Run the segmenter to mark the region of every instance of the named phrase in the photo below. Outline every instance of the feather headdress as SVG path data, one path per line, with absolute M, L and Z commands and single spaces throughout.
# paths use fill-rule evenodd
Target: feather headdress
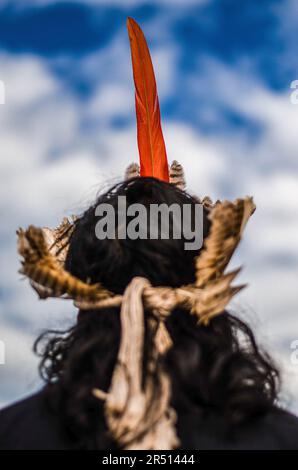
M 65 270 L 64 264 L 74 226 L 74 220 L 64 219 L 61 225 L 56 229 L 30 227 L 26 230 L 18 229 L 18 249 L 22 259 L 21 273 L 28 277 L 32 286 L 41 298 L 56 297 L 72 299 L 80 309 L 99 309 L 111 306 L 121 306 L 122 335 L 117 364 L 114 372 L 110 389 L 107 394 L 99 390 L 93 390 L 94 395 L 105 402 L 106 420 L 111 433 L 124 449 L 172 449 L 179 444 L 174 427 L 175 415 L 170 406 L 170 386 L 168 378 L 160 367 L 159 359 L 172 344 L 163 321 L 178 306 L 186 307 L 197 318 L 199 323 L 206 325 L 215 316 L 223 312 L 232 297 L 245 286 L 234 286 L 233 282 L 240 270 L 226 271 L 229 262 L 240 241 L 245 226 L 255 207 L 251 197 L 230 201 L 212 203 L 209 197 L 200 200 L 208 212 L 211 225 L 210 232 L 196 261 L 196 279 L 194 284 L 174 288 L 166 287 L 152 287 L 147 279 L 134 278 L 127 287 L 123 296 L 114 294 L 99 283 L 91 285 L 80 280 Z M 127 24 L 130 43 L 135 87 L 135 99 L 140 166 L 134 163 L 127 168 L 125 178 L 152 176 L 175 185 L 181 190 L 185 189 L 184 170 L 176 160 L 168 167 L 165 145 L 161 127 L 160 110 L 154 71 L 147 43 L 140 27 L 133 19 L 129 18 Z M 155 339 L 153 351 L 148 361 L 146 382 L 142 385 L 142 361 L 144 330 L 143 307 L 154 312 L 154 319 L 150 324 Z

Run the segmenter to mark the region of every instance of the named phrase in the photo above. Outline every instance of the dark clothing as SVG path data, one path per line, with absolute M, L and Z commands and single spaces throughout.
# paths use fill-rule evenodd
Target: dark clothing
M 223 420 L 218 417 L 203 418 L 199 413 L 183 414 L 178 416 L 178 433 L 183 449 L 197 450 L 214 449 L 271 450 L 298 450 L 298 418 L 284 411 L 275 408 L 265 416 L 255 419 L 250 423 L 237 428 L 233 433 L 229 432 Z M 45 450 L 64 449 L 69 450 L 75 448 L 74 442 L 64 429 L 58 415 L 56 415 L 49 410 L 43 393 L 41 392 L 31 397 L 0 411 L 0 449 L 13 450 L 22 449 Z

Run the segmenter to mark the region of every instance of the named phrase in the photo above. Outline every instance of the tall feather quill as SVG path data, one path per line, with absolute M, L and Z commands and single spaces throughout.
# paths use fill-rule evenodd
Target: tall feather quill
M 143 33 L 136 21 L 129 17 L 127 21 L 127 26 L 130 43 L 135 87 L 135 98 L 137 125 L 137 134 L 140 159 L 140 176 L 152 176 L 165 181 L 169 182 L 169 175 L 166 151 L 164 140 L 161 127 L 159 102 L 158 97 L 154 71 L 147 43 Z

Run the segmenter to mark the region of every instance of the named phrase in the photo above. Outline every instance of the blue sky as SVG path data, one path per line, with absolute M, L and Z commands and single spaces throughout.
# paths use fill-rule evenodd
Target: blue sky
M 298 107 L 291 103 L 290 83 L 298 77 L 297 45 L 298 41 L 298 4 L 293 0 L 163 0 L 148 2 L 140 0 L 96 0 L 65 2 L 46 0 L 3 0 L 0 9 L 0 78 L 6 87 L 6 104 L 0 107 L 0 138 L 2 142 L 0 204 L 3 223 L 0 228 L 0 307 L 1 311 L 0 336 L 6 345 L 6 366 L 0 366 L 0 406 L 28 394 L 39 386 L 36 370 L 36 361 L 31 351 L 32 340 L 44 327 L 64 327 L 74 319 L 73 307 L 53 300 L 40 302 L 19 275 L 14 232 L 19 225 L 56 225 L 62 216 L 82 211 L 100 189 L 122 178 L 127 163 L 137 160 L 133 90 L 129 46 L 125 24 L 127 16 L 132 16 L 141 24 L 150 44 L 158 82 L 164 132 L 170 161 L 176 159 L 184 165 L 190 191 L 201 196 L 207 194 L 214 198 L 233 198 L 251 193 L 255 198 L 258 209 L 248 228 L 246 237 L 234 262 L 245 265 L 242 277 L 250 286 L 237 300 L 233 308 L 256 328 L 259 338 L 282 366 L 286 378 L 281 401 L 297 413 L 298 366 L 291 365 L 291 342 L 298 339 L 298 296 L 296 292 L 298 269 L 298 157 Z
M 86 93 L 91 94 L 99 80 L 110 79 L 104 76 L 104 70 L 98 70 L 98 77 L 88 73 L 79 66 L 84 57 L 109 47 L 116 36 L 126 36 L 125 22 L 127 15 L 134 16 L 144 27 L 148 26 L 152 49 L 163 47 L 169 49 L 175 45 L 178 49 L 173 79 L 175 83 L 171 94 L 163 102 L 165 116 L 171 118 L 181 117 L 194 124 L 200 124 L 199 119 L 191 110 L 193 95 L 188 81 L 194 76 L 201 76 L 205 57 L 211 57 L 230 67 L 242 66 L 245 72 L 255 76 L 271 89 L 278 91 L 288 89 L 289 83 L 298 72 L 295 58 L 298 33 L 290 14 L 295 2 L 275 0 L 263 0 L 262 5 L 256 0 L 245 0 L 238 2 L 231 0 L 187 2 L 175 1 L 171 2 L 115 2 L 111 1 L 71 2 L 42 1 L 16 2 L 11 1 L 2 7 L 0 19 L 0 43 L 2 49 L 12 54 L 33 54 L 47 61 L 52 71 L 64 81 L 65 85 L 76 91 L 84 98 Z M 231 114 L 222 118 L 231 125 L 246 127 L 248 123 L 242 121 L 241 117 L 230 110 Z M 203 97 L 213 90 L 199 90 Z M 218 109 L 218 113 L 226 113 L 227 109 Z

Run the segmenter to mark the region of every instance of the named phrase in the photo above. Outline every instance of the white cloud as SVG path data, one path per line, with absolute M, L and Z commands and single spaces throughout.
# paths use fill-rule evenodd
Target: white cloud
M 5 345 L 5 357 L 6 361 L 4 365 L 0 365 L 1 395 L 1 400 L 7 403 L 31 392 L 37 380 L 34 368 L 37 364 L 32 357 L 30 352 L 31 348 L 31 343 L 32 337 L 27 331 L 17 335 L 14 328 L 1 325 L 1 339 Z
M 98 90 L 92 97 L 90 104 L 89 112 L 91 117 L 96 120 L 100 117 L 106 119 L 116 116 L 122 116 L 127 117 L 131 108 L 131 88 L 120 87 L 115 84 L 107 84 L 103 86 L 100 86 Z

